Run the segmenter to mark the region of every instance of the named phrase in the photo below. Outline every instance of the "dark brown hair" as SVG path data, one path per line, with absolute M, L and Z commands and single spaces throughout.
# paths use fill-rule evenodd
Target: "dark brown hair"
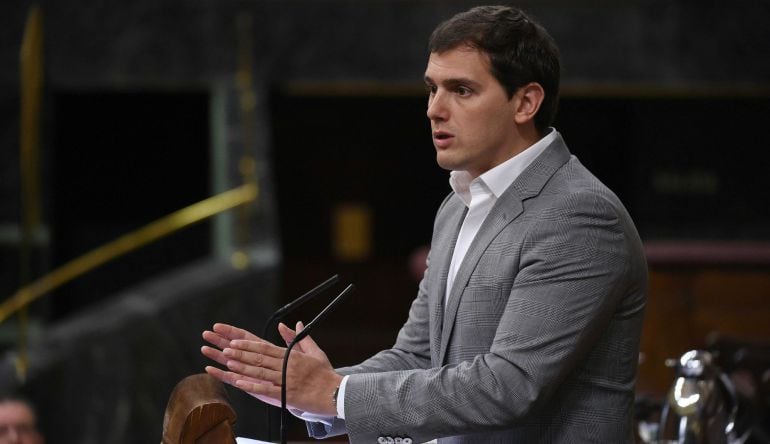
M 553 39 L 544 28 L 519 9 L 507 6 L 480 6 L 459 14 L 440 24 L 431 35 L 429 42 L 430 53 L 439 53 L 465 45 L 484 52 L 489 56 L 491 63 L 491 72 L 505 89 L 510 98 L 521 87 L 531 82 L 538 82 L 543 88 L 546 95 L 535 118 L 535 125 L 541 134 L 551 125 L 556 113 L 558 102 L 560 75 L 560 58 L 558 49 Z

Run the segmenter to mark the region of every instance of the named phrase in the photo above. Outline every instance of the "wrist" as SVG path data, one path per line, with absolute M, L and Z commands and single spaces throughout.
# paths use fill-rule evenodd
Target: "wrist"
M 331 400 L 335 409 L 339 408 L 338 407 L 338 399 L 340 387 L 339 384 L 335 389 L 332 394 L 332 398 Z
M 332 416 L 337 416 L 338 412 L 337 410 L 338 402 L 339 391 L 341 383 L 342 383 L 343 377 L 335 372 L 331 379 L 325 394 L 326 401 L 325 404 L 329 414 Z
M 334 382 L 332 385 L 332 390 L 329 396 L 329 400 L 334 416 L 337 416 L 337 398 L 339 397 L 340 389 L 340 384 L 342 384 L 342 377 L 335 372 L 334 377 L 335 375 Z

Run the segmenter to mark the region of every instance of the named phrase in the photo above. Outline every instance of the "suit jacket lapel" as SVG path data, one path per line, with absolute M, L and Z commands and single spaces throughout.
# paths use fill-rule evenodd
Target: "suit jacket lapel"
M 444 296 L 446 291 L 449 266 L 458 237 L 460 228 L 466 214 L 468 210 L 456 196 L 452 196 L 446 205 L 445 211 L 447 215 L 442 221 L 442 225 L 437 228 L 430 252 L 429 265 L 429 272 L 432 276 L 429 282 L 436 284 L 437 290 L 429 289 L 429 305 L 430 315 L 429 324 L 431 328 L 431 357 L 434 365 L 439 365 L 439 355 L 444 308 Z
M 444 363 L 448 346 L 457 312 L 462 294 L 477 264 L 489 245 L 502 230 L 523 212 L 523 201 L 539 194 L 542 189 L 556 170 L 569 160 L 570 154 L 560 135 L 557 136 L 553 143 L 524 170 L 521 174 L 499 198 L 484 221 L 476 237 L 470 246 L 457 273 L 443 318 L 443 327 L 441 331 L 441 339 L 440 352 L 438 361 L 440 365 Z M 446 278 L 452 251 L 450 250 L 442 276 L 443 280 L 442 290 L 439 294 L 443 297 L 446 290 Z M 456 243 L 460 226 L 453 234 Z M 435 324 L 431 318 L 431 325 Z

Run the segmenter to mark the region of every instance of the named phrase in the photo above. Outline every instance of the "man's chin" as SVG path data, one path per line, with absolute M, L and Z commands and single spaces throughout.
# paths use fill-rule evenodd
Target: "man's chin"
M 459 169 L 460 167 L 459 163 L 450 158 L 445 154 L 447 153 L 437 152 L 436 161 L 439 167 L 448 171 L 454 171 Z

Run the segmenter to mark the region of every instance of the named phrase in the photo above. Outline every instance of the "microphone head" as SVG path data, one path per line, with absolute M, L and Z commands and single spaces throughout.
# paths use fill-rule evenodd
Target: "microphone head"
M 275 312 L 272 318 L 279 320 L 286 316 L 304 304 L 322 293 L 333 285 L 339 280 L 339 276 L 335 274 L 324 282 L 318 285 L 301 296 L 285 305 Z
M 290 343 L 289 348 L 290 348 L 296 343 L 300 341 L 310 334 L 311 330 L 318 324 L 350 294 L 355 290 L 354 284 L 350 284 L 333 300 L 311 321 L 300 331 Z

